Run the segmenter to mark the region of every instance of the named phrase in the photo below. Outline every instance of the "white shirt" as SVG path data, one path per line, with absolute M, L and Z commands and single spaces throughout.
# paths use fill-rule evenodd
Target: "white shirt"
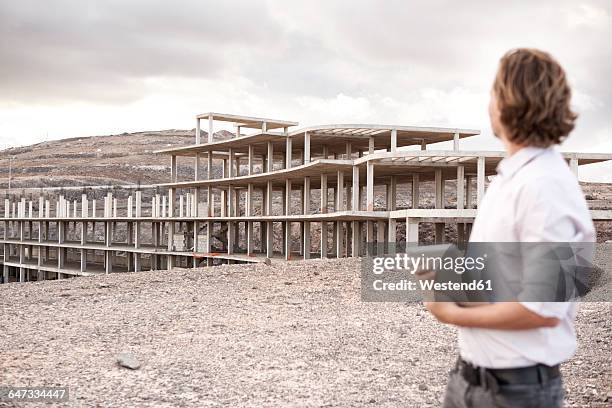
M 479 207 L 470 238 L 470 242 L 595 242 L 595 231 L 585 199 L 577 180 L 560 153 L 552 148 L 545 149 L 526 147 L 500 162 L 497 169 L 498 173 L 491 183 Z M 459 327 L 459 347 L 462 358 L 476 365 L 489 368 L 509 368 L 529 366 L 539 363 L 554 365 L 566 360 L 574 354 L 576 347 L 574 320 L 577 309 L 576 303 L 562 302 L 521 302 L 525 307 L 542 316 L 560 318 L 560 322 L 556 327 L 524 330 L 501 330 Z

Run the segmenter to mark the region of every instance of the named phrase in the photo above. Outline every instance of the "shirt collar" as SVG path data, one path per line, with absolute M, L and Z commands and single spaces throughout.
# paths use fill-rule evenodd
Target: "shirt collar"
M 505 178 L 511 178 L 519 170 L 535 158 L 549 149 L 550 148 L 541 148 L 528 146 L 521 149 L 512 155 L 504 158 L 498 165 L 496 170 L 498 174 Z

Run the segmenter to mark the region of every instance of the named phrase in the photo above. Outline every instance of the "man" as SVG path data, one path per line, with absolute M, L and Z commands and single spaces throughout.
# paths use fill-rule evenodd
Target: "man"
M 573 129 L 576 116 L 570 109 L 571 92 L 563 69 L 548 53 L 532 49 L 516 49 L 503 56 L 492 88 L 489 112 L 493 132 L 504 144 L 507 156 L 497 167 L 498 172 L 481 203 L 470 238 L 470 242 L 595 242 L 594 228 L 585 200 L 575 176 L 554 146 L 560 144 Z M 429 302 L 425 305 L 439 321 L 458 326 L 460 358 L 451 372 L 444 400 L 444 407 L 562 407 L 564 393 L 558 365 L 571 357 L 576 347 L 574 324 L 576 305 L 568 302 L 562 303 L 520 301 L 520 295 L 518 301 L 493 303 L 477 307 L 464 307 L 448 302 Z

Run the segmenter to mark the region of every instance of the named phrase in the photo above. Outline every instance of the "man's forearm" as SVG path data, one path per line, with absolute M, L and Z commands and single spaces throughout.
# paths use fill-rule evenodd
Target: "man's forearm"
M 460 307 L 454 308 L 449 312 L 446 320 L 447 323 L 465 327 L 474 327 L 507 330 L 521 330 L 542 327 L 552 327 L 558 324 L 558 319 L 545 317 L 539 315 L 526 308 L 518 302 L 505 302 L 493 304 L 485 305 L 478 307 Z

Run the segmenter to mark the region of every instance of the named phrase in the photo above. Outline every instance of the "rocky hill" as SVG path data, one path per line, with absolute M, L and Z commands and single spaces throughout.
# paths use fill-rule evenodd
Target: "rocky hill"
M 12 189 L 85 185 L 114 185 L 143 183 L 148 184 L 169 181 L 169 156 L 153 154 L 155 150 L 193 144 L 195 130 L 165 130 L 121 134 L 117 135 L 84 137 L 49 141 L 28 146 L 12 148 L 0 151 L 0 189 L 6 189 L 8 184 L 9 160 L 12 156 Z M 222 139 L 232 136 L 231 132 L 221 131 L 214 134 L 216 139 Z M 179 173 L 192 174 L 193 170 L 186 163 L 179 168 Z

